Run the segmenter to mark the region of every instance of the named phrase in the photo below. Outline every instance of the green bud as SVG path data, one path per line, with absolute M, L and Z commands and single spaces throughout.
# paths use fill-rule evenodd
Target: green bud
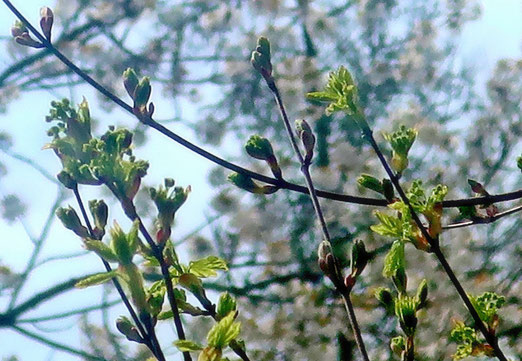
M 487 192 L 482 184 L 474 180 L 470 179 L 468 179 L 468 183 L 472 189 L 473 192 L 478 194 L 482 196 L 486 196 L 490 194 Z
M 393 202 L 395 197 L 393 184 L 392 183 L 389 179 L 385 178 L 382 180 L 383 194 L 388 202 Z
M 405 349 L 405 341 L 403 337 L 402 336 L 398 336 L 391 339 L 390 346 L 391 349 L 397 356 L 401 356 L 402 353 Z
M 391 133 L 383 133 L 383 137 L 389 142 L 392 148 L 392 166 L 396 172 L 400 173 L 406 169 L 408 165 L 408 153 L 412 146 L 415 140 L 417 135 L 417 131 L 412 128 L 407 128 L 403 125 L 401 125 L 398 131 Z
M 127 92 L 132 99 L 135 100 L 135 92 L 139 82 L 136 72 L 132 68 L 128 68 L 124 71 L 123 76 L 123 78 L 124 86 Z
M 379 302 L 380 302 L 387 311 L 388 312 L 393 312 L 394 306 L 394 300 L 390 290 L 388 288 L 380 287 L 375 292 L 375 296 Z
M 258 135 L 254 135 L 250 137 L 245 146 L 246 151 L 251 157 L 262 160 L 268 160 L 269 158 L 274 156 L 274 154 L 270 141 L 267 139 Z
M 140 109 L 146 106 L 149 100 L 151 93 L 150 77 L 143 77 L 138 84 L 135 91 L 135 96 L 134 100 L 135 104 L 134 107 Z
M 237 308 L 236 299 L 227 292 L 221 294 L 218 303 L 216 312 L 219 317 L 222 318 L 229 314 L 231 312 L 235 312 Z
M 417 310 L 424 308 L 426 305 L 427 298 L 428 294 L 428 289 L 427 280 L 423 279 L 419 285 L 416 294 L 416 299 L 418 303 L 417 308 Z
M 316 139 L 309 124 L 303 119 L 299 119 L 295 121 L 297 133 L 302 143 L 305 150 L 305 158 L 304 160 L 305 164 L 309 164 L 313 157 L 315 143 Z
M 102 200 L 90 200 L 89 203 L 89 208 L 92 215 L 94 219 L 95 228 L 94 230 L 98 239 L 102 238 L 105 232 L 105 227 L 107 223 L 108 215 L 108 207 L 106 203 Z
M 362 240 L 355 240 L 352 248 L 351 257 L 351 275 L 354 277 L 360 275 L 366 266 L 368 261 L 370 257 L 369 253 L 366 251 L 365 246 Z
M 80 220 L 76 212 L 73 208 L 69 206 L 68 208 L 61 207 L 57 209 L 56 214 L 66 228 L 73 231 L 74 233 L 83 238 L 89 237 L 88 229 L 82 225 Z
M 165 178 L 164 180 L 164 184 L 165 188 L 170 188 L 174 186 L 175 184 L 175 180 L 171 178 Z
M 362 175 L 357 178 L 357 183 L 361 186 L 368 189 L 372 190 L 378 193 L 383 194 L 384 192 L 382 183 L 376 178 L 370 175 L 366 174 L 360 174 Z
M 522 172 L 522 155 L 518 157 L 517 160 L 517 166 Z
M 130 341 L 138 342 L 139 343 L 143 343 L 145 342 L 141 336 L 140 335 L 137 328 L 136 327 L 127 317 L 121 316 L 116 320 L 116 326 L 119 331 Z
M 392 277 L 392 280 L 399 294 L 404 294 L 406 293 L 407 283 L 407 277 L 404 268 L 401 267 L 396 269 L 395 273 Z
M 47 7 L 42 7 L 40 10 L 40 26 L 44 35 L 48 41 L 51 41 L 51 32 L 53 24 L 54 19 L 54 15 L 51 9 Z
M 256 50 L 252 52 L 251 62 L 253 66 L 265 79 L 269 83 L 273 82 L 272 73 L 272 69 L 270 49 L 270 43 L 266 37 L 260 37 L 257 42 Z
M 70 189 L 74 189 L 77 187 L 77 183 L 71 175 L 67 172 L 63 170 L 61 172 L 57 174 L 57 178 L 66 188 Z
M 277 191 L 279 188 L 275 186 L 260 186 L 255 183 L 252 178 L 248 176 L 241 173 L 233 173 L 228 176 L 228 180 L 239 188 L 255 194 L 271 194 Z

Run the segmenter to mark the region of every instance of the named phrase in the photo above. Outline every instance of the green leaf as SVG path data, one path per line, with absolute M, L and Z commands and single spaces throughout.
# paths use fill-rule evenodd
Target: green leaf
M 199 351 L 203 350 L 203 346 L 200 345 L 192 341 L 188 340 L 178 340 L 173 343 L 181 352 L 192 352 Z
M 96 285 L 102 284 L 107 282 L 118 275 L 118 271 L 116 270 L 112 270 L 114 271 L 98 273 L 89 276 L 79 281 L 75 284 L 75 287 L 80 288 L 84 288 Z
M 221 349 L 225 348 L 231 341 L 239 336 L 240 330 L 240 322 L 234 322 L 235 313 L 231 312 L 218 323 L 212 327 L 207 336 L 208 345 L 216 348 Z
M 222 270 L 227 271 L 228 269 L 226 262 L 222 259 L 218 257 L 214 256 L 210 256 L 196 261 L 191 261 L 189 264 L 189 272 L 194 275 L 204 278 L 211 277 L 215 277 L 217 274 L 216 270 Z
M 497 314 L 499 308 L 503 306 L 505 302 L 505 298 L 496 294 L 492 292 L 484 292 L 480 297 L 469 296 L 470 300 L 477 311 L 481 319 L 488 324 L 491 324 Z
M 220 296 L 216 312 L 217 312 L 217 315 L 223 318 L 231 312 L 235 311 L 237 308 L 236 299 L 227 292 L 220 294 Z

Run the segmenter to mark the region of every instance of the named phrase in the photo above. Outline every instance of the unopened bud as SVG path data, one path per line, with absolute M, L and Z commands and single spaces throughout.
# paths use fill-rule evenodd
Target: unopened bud
M 252 52 L 251 61 L 253 66 L 265 79 L 269 84 L 273 83 L 272 72 L 271 56 L 270 51 L 270 43 L 266 37 L 260 37 L 257 42 L 256 50 Z
M 313 157 L 314 148 L 315 144 L 315 137 L 309 124 L 303 119 L 299 119 L 295 121 L 296 128 L 299 138 L 300 138 L 305 150 L 305 157 L 304 161 L 308 165 Z
M 91 200 L 89 203 L 89 208 L 94 220 L 95 227 L 97 234 L 99 240 L 105 232 L 105 227 L 107 223 L 108 215 L 108 207 L 106 203 L 102 200 Z
M 85 238 L 89 236 L 87 228 L 82 225 L 80 220 L 76 212 L 73 208 L 69 206 L 68 208 L 61 207 L 57 209 L 56 214 L 63 224 L 67 229 L 71 230 L 80 237 Z
M 51 32 L 53 24 L 54 19 L 54 15 L 51 9 L 47 7 L 42 7 L 40 11 L 40 26 L 44 35 L 49 42 L 51 41 Z
M 254 135 L 250 137 L 245 146 L 246 151 L 251 157 L 262 160 L 267 160 L 274 155 L 274 153 L 270 141 L 267 139 L 258 135 Z
M 135 92 L 139 82 L 136 72 L 132 68 L 128 68 L 124 71 L 123 76 L 123 78 L 124 86 L 126 90 L 130 97 L 134 100 L 135 98 Z
M 17 19 L 11 28 L 11 33 L 13 37 L 14 38 L 15 38 L 22 35 L 24 33 L 28 33 L 28 29 L 26 27 L 21 21 L 18 20 Z
M 116 326 L 119 331 L 130 341 L 132 341 L 140 343 L 144 343 L 143 339 L 140 335 L 137 329 L 127 317 L 121 316 L 116 321 Z
M 67 172 L 63 170 L 61 172 L 57 174 L 57 178 L 66 188 L 70 189 L 74 189 L 77 187 L 77 183 L 71 175 Z
M 34 40 L 29 34 L 28 32 L 25 32 L 20 35 L 15 37 L 15 40 L 18 44 L 35 48 L 41 48 L 45 47 L 43 44 L 38 41 Z
M 228 176 L 228 180 L 235 185 L 240 188 L 249 192 L 256 194 L 262 194 L 266 195 L 271 194 L 275 192 L 279 189 L 278 187 L 269 185 L 265 186 L 260 186 L 255 183 L 252 178 L 248 176 L 241 173 L 233 173 Z
M 366 266 L 368 261 L 370 257 L 369 253 L 366 251 L 365 246 L 362 240 L 356 240 L 352 247 L 351 262 L 351 275 L 354 277 L 360 275 Z
M 366 174 L 360 174 L 362 175 L 357 178 L 357 183 L 361 186 L 368 189 L 372 190 L 378 193 L 383 194 L 384 192 L 382 183 L 376 178 L 370 175 Z
M 146 106 L 149 100 L 151 93 L 150 77 L 143 77 L 137 86 L 134 95 L 135 95 L 134 100 L 135 108 L 140 109 Z
M 383 194 L 388 202 L 393 202 L 395 197 L 393 184 L 392 183 L 389 179 L 386 178 L 382 180 Z

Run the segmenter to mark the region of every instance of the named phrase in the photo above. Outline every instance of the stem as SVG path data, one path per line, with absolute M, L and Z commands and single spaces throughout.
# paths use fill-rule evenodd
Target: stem
M 407 205 L 414 220 L 423 235 L 431 246 L 431 250 L 435 255 L 453 284 L 475 322 L 475 327 L 480 330 L 486 340 L 493 349 L 496 357 L 500 360 L 507 361 L 507 359 L 498 345 L 497 337 L 488 331 L 484 323 L 481 319 L 462 286 L 453 271 L 442 251 L 438 240 L 431 237 L 415 211 L 399 182 L 399 179 L 391 169 L 388 163 L 375 140 L 370 129 L 369 131 L 363 131 L 364 137 L 367 138 L 377 155 L 386 172 L 400 196 L 402 201 Z
M 282 180 L 266 176 L 239 166 L 220 157 L 188 141 L 184 138 L 171 131 L 151 118 L 145 119 L 140 119 L 143 123 L 155 129 L 161 133 L 184 147 L 216 164 L 232 171 L 246 175 L 254 179 L 285 189 L 305 194 L 309 194 L 308 188 Z M 49 51 L 53 54 L 72 71 L 82 78 L 85 81 L 124 110 L 134 115 L 132 106 L 126 103 L 107 88 L 95 80 L 71 61 L 43 36 L 12 4 L 9 0 L 2 0 L 5 4 L 46 48 L 44 51 Z M 516 191 L 485 197 L 478 197 L 463 199 L 449 200 L 442 202 L 444 207 L 453 207 L 478 205 L 501 202 L 518 199 L 522 199 L 522 188 Z M 354 196 L 353 195 L 317 190 L 316 193 L 318 197 L 349 203 L 364 205 L 386 207 L 388 203 L 386 200 L 382 199 Z
M 333 251 L 331 246 L 330 237 L 327 226 L 313 183 L 309 170 L 310 164 L 304 159 L 298 146 L 296 138 L 292 129 L 283 103 L 282 98 L 273 78 L 267 81 L 268 86 L 273 93 L 292 146 L 301 165 L 301 172 L 303 173 L 310 197 L 317 217 L 319 221 L 324 238 L 328 243 L 333 256 Z M 341 280 L 337 280 L 333 282 L 337 291 L 341 294 L 358 347 L 365 361 L 369 361 L 369 359 L 353 307 L 350 298 L 350 293 L 351 289 L 347 288 Z M 342 277 L 339 267 L 334 257 L 335 277 Z
M 121 285 L 115 276 L 112 281 L 117 291 L 130 314 L 140 334 L 140 335 L 154 355 L 160 359 L 160 361 L 164 361 L 165 359 L 161 349 L 154 346 L 151 338 L 144 328 L 139 318 L 133 308 Z M 91 224 L 83 203 L 77 185 L 73 190 L 76 199 L 80 209 L 87 228 L 91 237 L 95 238 Z M 113 271 L 110 265 L 107 261 L 100 257 L 107 272 Z

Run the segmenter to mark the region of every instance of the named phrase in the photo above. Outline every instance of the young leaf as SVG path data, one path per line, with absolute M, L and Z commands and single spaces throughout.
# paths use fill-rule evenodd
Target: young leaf
M 240 322 L 234 322 L 235 314 L 231 312 L 221 320 L 217 324 L 212 327 L 207 336 L 207 339 L 209 346 L 221 349 L 225 348 L 231 341 L 239 336 L 240 330 Z
M 194 275 L 204 278 L 217 276 L 216 270 L 220 270 L 227 271 L 228 269 L 226 262 L 222 259 L 218 257 L 214 256 L 210 256 L 196 261 L 191 261 L 189 264 L 189 272 Z
M 181 352 L 192 352 L 204 350 L 202 346 L 192 341 L 188 340 L 178 340 L 173 343 Z

